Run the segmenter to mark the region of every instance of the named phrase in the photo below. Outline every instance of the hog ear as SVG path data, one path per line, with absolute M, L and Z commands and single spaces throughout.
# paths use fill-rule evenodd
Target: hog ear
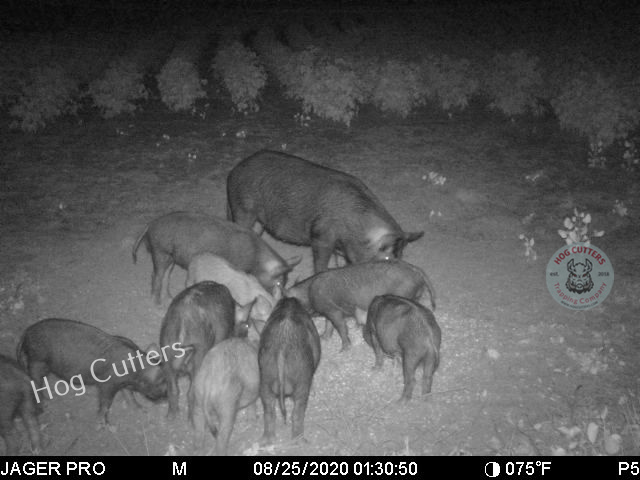
M 289 266 L 289 270 L 291 270 L 296 266 L 302 261 L 302 256 L 296 256 L 286 260 L 287 265 Z
M 586 263 L 586 272 L 584 273 L 588 273 L 592 271 L 592 264 L 587 258 Z
M 388 260 L 396 255 L 396 250 L 400 249 L 401 250 L 405 243 L 404 237 L 400 237 L 392 233 L 388 233 L 378 239 L 378 251 L 386 254 L 385 260 Z
M 424 235 L 424 231 L 420 231 L 418 232 L 411 232 L 405 233 L 405 239 L 407 243 L 410 243 L 419 239 Z

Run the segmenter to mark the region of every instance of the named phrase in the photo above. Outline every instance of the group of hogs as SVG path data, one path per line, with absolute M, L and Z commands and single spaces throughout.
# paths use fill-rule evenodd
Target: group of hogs
M 344 350 L 350 347 L 346 318 L 355 317 L 363 326 L 364 339 L 374 350 L 376 367 L 381 367 L 384 356 L 401 356 L 404 376 L 403 401 L 411 399 L 417 366 L 423 366 L 422 394 L 430 393 L 433 374 L 438 366 L 441 333 L 431 310 L 417 302 L 428 289 L 433 310 L 436 294 L 423 270 L 400 260 L 404 247 L 424 233 L 405 233 L 366 185 L 351 175 L 280 152 L 260 151 L 237 164 L 227 177 L 228 220 L 198 213 L 174 212 L 149 222 L 133 247 L 133 259 L 142 242 L 151 254 L 153 266 L 151 291 L 157 305 L 162 301 L 163 284 L 175 264 L 187 270 L 187 287 L 172 299 L 160 328 L 159 343 L 143 350 L 128 338 L 111 335 L 86 323 L 64 319 L 43 319 L 27 328 L 17 346 L 17 361 L 0 355 L 0 434 L 4 437 L 9 455 L 20 451 L 20 435 L 13 420 L 21 416 L 34 451 L 40 449 L 40 431 L 37 418 L 42 397 L 51 392 L 46 375 L 51 373 L 65 381 L 78 381 L 97 386 L 100 422 L 108 423 L 108 411 L 117 392 L 121 390 L 135 402 L 132 392 L 139 392 L 153 401 L 168 398 L 168 417 L 175 418 L 179 408 L 178 376 L 189 375 L 188 414 L 202 444 L 207 427 L 216 438 L 216 453 L 225 455 L 237 412 L 261 399 L 264 415 L 263 444 L 274 442 L 277 402 L 286 422 L 285 397 L 293 399 L 292 438 L 301 437 L 311 384 L 321 356 L 320 338 L 311 315 L 326 317 L 325 338 L 337 328 Z M 302 258 L 284 259 L 260 237 L 263 229 L 280 241 L 311 247 L 315 274 L 286 289 L 287 275 Z M 345 266 L 327 269 L 332 255 L 344 258 Z M 257 340 L 247 339 L 249 330 L 259 335 Z

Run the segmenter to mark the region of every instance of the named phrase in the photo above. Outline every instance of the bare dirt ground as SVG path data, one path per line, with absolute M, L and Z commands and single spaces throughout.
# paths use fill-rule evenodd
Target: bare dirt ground
M 436 316 L 442 330 L 441 363 L 428 401 L 417 395 L 406 405 L 397 404 L 402 388 L 401 368 L 388 359 L 382 371 L 373 372 L 374 354 L 362 339 L 361 330 L 350 322 L 351 350 L 340 354 L 337 334 L 324 343 L 305 420 L 306 443 L 290 443 L 290 424 L 278 423 L 277 444 L 270 450 L 256 448 L 262 432 L 262 407 L 257 418 L 247 411 L 238 416 L 229 453 L 290 455 L 605 454 L 604 433 L 622 436 L 621 454 L 640 454 L 638 359 L 639 324 L 638 172 L 630 174 L 613 165 L 605 170 L 587 169 L 583 143 L 558 131 L 553 121 L 506 122 L 471 110 L 452 119 L 423 113 L 405 121 L 363 111 L 351 128 L 315 121 L 307 128 L 294 124 L 292 110 L 274 101 L 253 117 L 231 117 L 226 111 L 210 112 L 205 120 L 150 110 L 129 120 L 61 122 L 36 135 L 2 133 L 0 212 L 3 275 L 0 280 L 0 351 L 11 355 L 24 328 L 39 319 L 53 316 L 82 320 L 112 333 L 128 336 L 142 347 L 158 340 L 160 323 L 168 302 L 156 309 L 149 295 L 151 267 L 149 256 L 140 252 L 137 266 L 132 263 L 131 246 L 147 221 L 174 210 L 195 210 L 225 216 L 225 176 L 236 162 L 261 148 L 279 149 L 354 174 L 367 183 L 406 230 L 425 229 L 425 237 L 406 248 L 405 258 L 428 272 L 439 294 Z M 185 382 L 181 383 L 181 416 L 174 422 L 166 421 L 166 402 L 137 411 L 117 397 L 110 416 L 117 429 L 96 429 L 97 398 L 91 386 L 85 395 L 68 394 L 48 401 L 40 418 L 47 455 L 133 455 L 194 454 L 193 435 L 186 421 Z M 592 213 L 594 228 L 606 231 L 595 243 L 609 255 L 615 270 L 615 286 L 602 307 L 575 313 L 556 303 L 546 289 L 544 272 L 548 259 L 563 243 L 557 231 L 574 208 Z M 292 276 L 306 277 L 311 271 L 311 251 L 269 240 L 284 257 L 302 253 L 305 259 Z M 519 233 L 534 237 L 538 261 L 527 261 Z M 616 199 L 624 201 L 630 213 L 624 218 L 610 212 Z M 172 277 L 172 292 L 179 291 L 185 274 L 177 268 Z M 427 179 L 430 171 L 447 177 L 444 185 L 434 185 Z M 586 434 L 590 422 L 600 427 L 593 443 Z M 525 175 L 540 173 L 536 181 L 527 181 Z

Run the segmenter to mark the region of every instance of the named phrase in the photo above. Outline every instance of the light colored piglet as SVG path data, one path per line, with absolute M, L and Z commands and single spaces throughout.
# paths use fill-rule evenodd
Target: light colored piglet
M 270 315 L 277 301 L 258 281 L 256 277 L 238 270 L 222 257 L 208 253 L 203 253 L 194 256 L 189 263 L 186 283 L 187 287 L 199 282 L 209 280 L 225 285 L 230 291 L 232 296 L 237 304 L 245 305 L 256 300 L 250 314 L 252 319 L 266 321 Z

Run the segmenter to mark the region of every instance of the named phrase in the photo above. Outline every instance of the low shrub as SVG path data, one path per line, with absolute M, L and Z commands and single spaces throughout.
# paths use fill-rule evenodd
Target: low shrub
M 136 108 L 136 102 L 148 98 L 149 94 L 143 82 L 144 78 L 144 71 L 141 65 L 131 60 L 120 58 L 111 63 L 100 79 L 96 80 L 90 84 L 88 92 L 94 103 L 100 110 L 103 118 L 111 118 L 123 113 L 133 113 Z
M 214 72 L 222 81 L 231 98 L 236 110 L 243 113 L 259 110 L 258 99 L 260 92 L 266 84 L 267 76 L 264 66 L 259 61 L 256 53 L 245 47 L 239 42 L 234 42 L 229 45 L 221 47 L 217 52 L 213 62 L 212 68 Z
M 556 97 L 550 101 L 562 127 L 573 131 L 587 138 L 590 145 L 610 146 L 615 140 L 624 138 L 637 127 L 640 120 L 640 97 L 637 91 L 638 86 L 622 86 L 612 77 L 608 77 L 599 73 L 587 72 L 582 71 L 567 82 Z
M 180 57 L 173 57 L 166 62 L 156 77 L 157 82 L 162 102 L 171 110 L 176 112 L 181 111 L 190 110 L 194 107 L 197 100 L 206 97 L 206 93 L 203 88 L 202 82 L 193 61 Z
M 426 95 L 445 111 L 456 109 L 462 110 L 467 107 L 471 97 L 478 91 L 479 82 L 470 61 L 463 59 L 455 60 L 446 55 L 441 56 L 428 56 L 422 63 L 422 72 Z
M 11 128 L 18 128 L 28 132 L 33 132 L 44 126 L 47 122 L 61 115 L 69 113 L 76 113 L 78 105 L 77 101 L 78 87 L 77 81 L 59 65 L 43 65 L 43 66 L 31 68 L 26 77 L 20 83 L 20 93 L 16 101 L 10 109 L 10 114 L 19 118 L 11 124 Z
M 543 81 L 543 75 L 539 66 L 539 61 L 537 57 L 531 56 L 524 51 L 520 50 L 507 55 L 500 53 L 496 54 L 484 72 L 481 90 L 491 99 L 489 107 L 500 111 L 509 117 L 530 112 L 534 114 L 542 113 L 538 100 L 542 95 Z
M 377 84 L 372 93 L 372 103 L 383 111 L 397 114 L 405 119 L 413 109 L 425 103 L 426 88 L 419 64 L 389 60 L 376 70 Z

